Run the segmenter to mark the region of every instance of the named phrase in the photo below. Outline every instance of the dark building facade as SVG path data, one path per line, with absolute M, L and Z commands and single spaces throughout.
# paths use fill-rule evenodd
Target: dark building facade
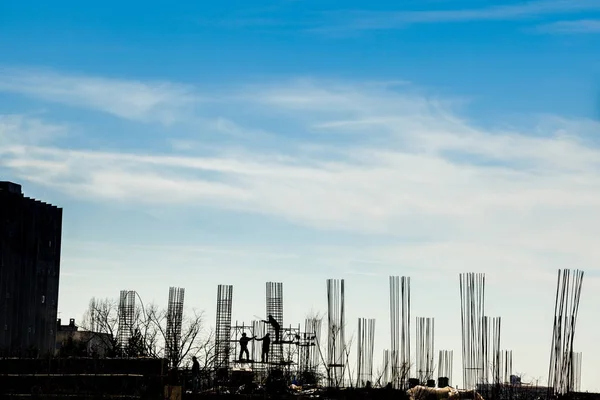
M 40 356 L 54 352 L 55 345 L 59 282 L 62 223 L 62 209 L 24 196 L 20 185 L 9 182 L 0 182 L 0 355 L 9 356 Z

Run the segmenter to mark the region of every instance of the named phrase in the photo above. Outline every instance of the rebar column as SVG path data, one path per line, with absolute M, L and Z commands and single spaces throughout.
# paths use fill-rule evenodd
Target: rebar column
M 410 375 L 411 364 L 410 351 L 410 322 L 411 318 L 410 309 L 410 277 L 389 276 L 390 288 L 390 316 L 391 338 L 390 363 L 390 380 L 395 388 L 407 388 Z
M 576 269 L 573 273 L 567 269 L 563 270 L 558 270 L 558 274 L 554 318 L 552 345 L 551 352 L 548 383 L 549 389 L 554 395 L 563 395 L 573 390 L 574 379 L 573 376 L 573 351 L 575 331 L 584 273 Z
M 573 391 L 577 392 L 581 392 L 581 382 L 582 360 L 582 352 L 576 352 L 572 354 L 573 366 L 573 375 L 572 373 L 573 380 L 572 385 Z
M 299 372 L 316 374 L 320 359 L 320 352 L 319 354 L 322 320 L 315 318 L 307 318 L 305 321 L 305 325 L 304 332 L 300 333 L 299 345 L 300 349 L 299 360 Z
M 461 304 L 462 346 L 463 370 L 463 386 L 467 389 L 476 389 L 476 384 L 480 381 L 480 377 L 484 372 L 486 368 L 484 357 L 484 349 L 485 337 L 483 328 L 485 304 L 485 274 L 479 273 L 466 273 L 459 275 Z
M 183 288 L 169 287 L 169 296 L 167 312 L 167 319 L 165 348 L 167 358 L 171 364 L 172 367 L 176 367 L 180 360 L 181 351 L 180 347 L 183 316 L 184 298 L 185 289 Z
M 345 319 L 344 296 L 344 279 L 327 279 L 327 285 L 328 307 L 328 362 L 327 369 L 329 386 L 334 387 L 342 386 L 344 378 L 346 354 L 345 335 Z
M 491 319 L 492 331 L 492 360 L 491 364 L 492 380 L 494 385 L 497 386 L 502 383 L 501 376 L 502 355 L 501 346 L 501 317 L 496 317 Z
M 426 384 L 428 380 L 433 379 L 434 359 L 434 318 L 422 318 L 418 317 L 416 320 L 416 338 L 417 342 L 416 351 L 416 362 L 417 376 L 422 384 Z
M 501 380 L 504 384 L 511 384 L 510 378 L 513 373 L 512 370 L 513 365 L 512 350 L 504 350 L 502 353 L 502 365 L 501 367 L 503 372 Z
M 120 348 L 121 357 L 126 357 L 127 355 L 130 339 L 132 338 L 134 329 L 135 309 L 135 302 L 136 292 L 131 290 L 122 290 L 120 293 L 120 297 L 118 313 L 118 320 L 119 320 L 117 337 Z
M 391 356 L 391 352 L 389 349 L 385 349 L 387 350 L 384 350 L 383 362 L 382 377 L 383 382 L 379 382 L 379 383 L 381 387 L 385 387 L 387 384 L 391 382 L 391 363 L 392 365 Z
M 375 330 L 375 319 L 358 318 L 358 323 L 357 364 L 357 386 L 360 387 L 366 386 L 367 382 L 371 382 L 373 371 L 373 359 Z
M 215 335 L 215 368 L 218 370 L 227 368 L 229 360 L 232 310 L 233 285 L 218 285 L 217 296 L 216 330 Z
M 438 382 L 441 382 L 444 378 L 448 380 L 447 383 L 448 386 L 452 386 L 452 381 L 453 359 L 453 350 L 439 350 L 438 367 Z
M 283 347 L 282 343 L 283 325 L 283 284 L 279 282 L 266 282 L 266 309 L 267 319 L 270 314 L 280 326 L 279 336 L 279 340 L 277 341 L 275 328 L 271 324 L 267 324 L 266 329 L 271 338 L 271 347 L 269 357 L 269 361 L 270 365 L 277 365 L 282 363 L 283 359 Z

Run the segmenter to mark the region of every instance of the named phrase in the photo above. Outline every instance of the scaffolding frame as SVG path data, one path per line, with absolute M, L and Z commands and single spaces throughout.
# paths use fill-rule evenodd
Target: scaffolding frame
M 303 344 L 300 326 L 296 327 L 289 326 L 280 330 L 281 339 L 278 345 L 282 350 L 282 357 L 280 361 L 272 361 L 262 362 L 262 342 L 254 340 L 249 341 L 248 349 L 250 356 L 250 360 L 244 360 L 240 359 L 241 347 L 239 343 L 242 333 L 246 333 L 250 338 L 263 338 L 266 332 L 266 325 L 263 320 L 257 321 L 255 320 L 249 325 L 243 322 L 237 322 L 231 326 L 229 345 L 230 343 L 229 351 L 230 357 L 228 366 L 232 370 L 241 370 L 254 372 L 254 381 L 262 382 L 271 371 L 278 370 L 288 376 L 299 372 L 297 367 L 300 362 L 300 354 L 299 347 Z M 295 365 L 296 369 L 292 369 Z

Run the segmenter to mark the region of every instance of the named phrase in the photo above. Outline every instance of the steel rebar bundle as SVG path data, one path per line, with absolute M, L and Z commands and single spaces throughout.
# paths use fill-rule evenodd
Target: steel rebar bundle
M 573 366 L 573 375 L 572 373 L 573 378 L 572 387 L 575 392 L 581 391 L 581 386 L 582 356 L 582 352 L 576 352 L 572 354 Z
M 478 378 L 476 383 L 489 383 L 489 367 L 490 365 L 489 360 L 490 356 L 489 352 L 490 334 L 490 326 L 489 324 L 490 318 L 486 316 L 483 316 L 481 327 L 482 331 L 481 352 L 481 359 L 480 366 L 478 370 Z
M 558 270 L 558 274 L 555 307 L 552 345 L 549 372 L 548 385 L 555 395 L 562 395 L 572 391 L 574 382 L 573 353 L 574 338 L 584 272 L 577 270 L 573 272 L 567 269 L 563 270 Z
M 358 318 L 358 320 L 357 371 L 357 386 L 361 387 L 372 381 L 373 367 L 373 362 L 375 331 L 375 319 Z
M 261 360 L 262 350 L 262 342 L 253 340 L 251 342 L 251 356 L 255 363 L 253 366 L 253 369 L 261 369 L 258 361 Z M 252 323 L 252 336 L 258 338 L 264 338 L 266 331 L 266 325 L 260 320 L 253 320 Z
M 118 327 L 118 332 L 117 336 L 121 351 L 122 356 L 126 356 L 126 352 L 130 339 L 133 335 L 135 312 L 135 302 L 136 292 L 131 290 L 122 290 L 120 293 L 120 299 L 118 313 L 118 318 L 119 322 Z
M 410 373 L 410 301 L 410 277 L 406 277 L 390 276 L 390 315 L 391 337 L 391 350 L 390 357 L 391 381 L 395 387 L 407 388 L 407 384 Z
M 500 349 L 500 330 L 501 318 L 484 316 L 482 324 L 482 342 L 481 346 L 482 356 L 481 366 L 479 378 L 477 383 L 482 383 L 487 384 L 492 383 L 498 385 L 500 378 L 500 360 L 501 356 Z
M 448 385 L 452 387 L 452 381 L 453 359 L 453 350 L 439 350 L 438 367 L 438 378 L 448 378 Z
M 345 369 L 346 350 L 345 341 L 345 319 L 344 296 L 344 279 L 327 279 L 327 285 L 328 307 L 328 363 L 327 367 L 329 384 L 331 386 L 339 386 L 343 384 L 343 380 Z
M 510 378 L 513 373 L 512 371 L 513 367 L 513 359 L 511 350 L 503 350 L 501 362 L 502 363 L 501 368 L 503 372 L 501 379 L 502 383 L 507 384 L 505 383 L 510 383 Z
M 461 307 L 462 341 L 463 375 L 463 386 L 467 389 L 475 389 L 481 375 L 486 368 L 484 357 L 484 345 L 486 341 L 483 328 L 485 304 L 485 274 L 479 273 L 466 273 L 459 276 L 460 285 Z
M 417 317 L 416 322 L 416 338 L 417 342 L 416 351 L 416 362 L 417 376 L 420 382 L 424 384 L 429 380 L 433 379 L 434 367 L 434 318 L 427 318 Z
M 384 386 L 391 382 L 391 351 L 387 349 L 384 352 L 382 374 L 382 382 L 379 382 L 380 386 Z
M 267 316 L 270 315 L 279 323 L 280 327 L 283 327 L 283 283 L 279 282 L 266 282 L 266 312 Z M 271 338 L 272 343 L 269 356 L 269 363 L 281 363 L 283 360 L 283 353 L 282 336 L 277 344 L 276 339 L 276 333 L 274 327 L 269 324 L 266 328 Z M 281 331 L 279 335 L 283 335 Z
M 101 324 L 100 319 L 98 306 L 97 306 L 95 298 L 91 298 L 89 306 L 90 312 L 90 330 L 93 332 L 100 332 L 101 328 Z
M 181 335 L 182 327 L 183 315 L 184 297 L 185 289 L 183 288 L 169 287 L 169 296 L 167 312 L 166 331 L 166 341 L 165 346 L 167 359 L 174 365 L 179 360 Z
M 502 383 L 501 377 L 501 373 L 502 353 L 500 348 L 501 342 L 501 317 L 497 317 L 495 318 L 491 318 L 492 332 L 492 343 L 491 378 L 494 385 L 498 385 Z
M 391 355 L 391 364 L 389 367 L 391 370 L 391 379 L 394 385 L 396 382 L 396 374 L 398 369 L 399 359 L 400 328 L 401 319 L 400 318 L 400 301 L 399 278 L 398 276 L 389 276 L 390 288 L 390 316 L 391 338 L 391 353 L 386 353 L 389 358 Z
M 320 361 L 320 353 L 322 320 L 317 318 L 307 318 L 305 321 L 305 325 L 304 332 L 302 332 L 299 344 L 300 348 L 299 365 L 300 372 L 310 372 L 314 373 L 317 371 Z
M 225 368 L 228 366 L 230 347 L 231 326 L 233 285 L 218 285 L 217 296 L 216 328 L 215 337 L 215 369 Z

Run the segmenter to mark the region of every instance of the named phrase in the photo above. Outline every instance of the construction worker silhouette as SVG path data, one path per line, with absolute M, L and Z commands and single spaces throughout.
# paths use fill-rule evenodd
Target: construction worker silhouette
M 245 332 L 244 332 L 239 340 L 240 347 L 240 351 L 239 360 L 243 360 L 243 356 L 245 352 L 246 355 L 246 362 L 247 360 L 248 362 L 249 358 L 248 344 L 251 339 L 247 336 Z
M 270 346 L 271 339 L 270 338 L 270 334 L 266 333 L 264 337 L 260 339 L 256 338 L 254 338 L 255 340 L 262 341 L 262 349 L 261 360 L 264 364 L 264 362 L 268 362 Z
M 271 325 L 275 332 L 275 343 L 278 343 L 280 340 L 280 325 L 274 318 L 270 313 L 267 318 L 269 319 L 262 321 Z

